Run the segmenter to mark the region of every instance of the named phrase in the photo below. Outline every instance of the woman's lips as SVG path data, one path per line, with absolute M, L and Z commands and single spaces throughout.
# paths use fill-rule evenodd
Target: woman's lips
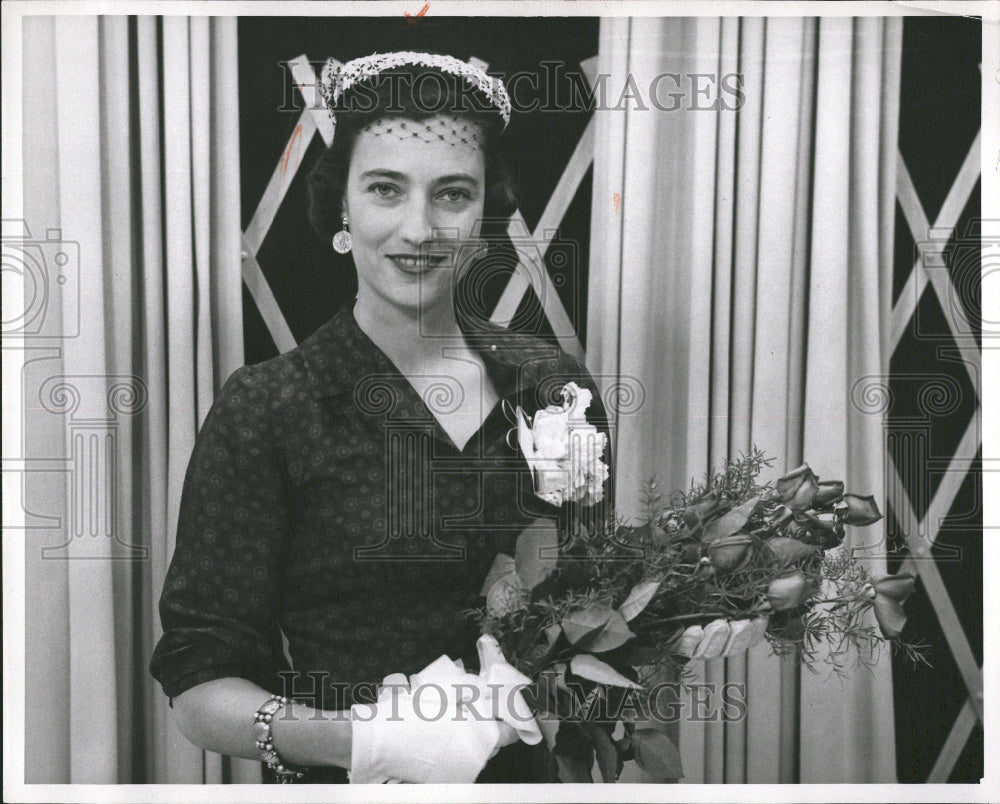
M 446 260 L 446 256 L 442 254 L 391 254 L 387 256 L 402 272 L 410 274 L 423 274 L 441 265 Z

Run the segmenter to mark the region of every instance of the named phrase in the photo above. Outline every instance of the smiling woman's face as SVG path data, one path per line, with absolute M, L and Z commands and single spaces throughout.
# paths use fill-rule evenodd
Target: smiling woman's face
M 451 302 L 452 281 L 461 256 L 469 254 L 469 241 L 476 238 L 483 213 L 485 186 L 485 162 L 482 150 L 474 137 L 467 143 L 456 138 L 428 141 L 410 135 L 398 136 L 400 122 L 424 131 L 424 124 L 441 125 L 437 117 L 427 121 L 395 120 L 359 133 L 350 160 L 344 206 L 349 219 L 353 256 L 359 280 L 359 299 L 365 295 L 367 304 L 387 305 L 412 312 Z M 455 119 L 444 118 L 449 128 Z

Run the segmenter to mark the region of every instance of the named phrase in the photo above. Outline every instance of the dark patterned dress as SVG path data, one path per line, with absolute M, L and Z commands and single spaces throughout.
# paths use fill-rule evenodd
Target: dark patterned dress
M 462 450 L 457 449 L 418 393 L 358 325 L 347 306 L 297 348 L 264 363 L 239 369 L 225 384 L 200 431 L 184 483 L 176 547 L 159 602 L 163 635 L 152 656 L 151 671 L 171 698 L 206 680 L 238 676 L 321 709 L 341 710 L 366 697 L 389 672 L 415 673 L 444 653 L 476 670 L 477 626 L 466 612 L 482 603 L 480 588 L 498 551 L 512 554 L 517 535 L 536 517 L 557 517 L 559 510 L 535 497 L 530 472 L 512 436 L 509 411 L 519 405 L 529 414 L 558 400 L 559 389 L 570 380 L 591 389 L 595 397 L 587 418 L 607 432 L 605 412 L 594 382 L 576 359 L 538 339 L 484 324 L 465 339 L 483 358 L 500 400 Z M 519 743 L 500 752 L 481 774 L 480 781 L 538 781 L 545 774 L 537 751 Z M 429 391 L 429 405 L 447 409 L 450 391 L 444 376 L 438 389 Z M 344 781 L 341 769 L 315 769 L 303 781 Z

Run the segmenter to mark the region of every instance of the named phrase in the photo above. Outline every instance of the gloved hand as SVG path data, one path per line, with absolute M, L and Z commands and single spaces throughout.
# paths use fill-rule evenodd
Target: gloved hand
M 360 704 L 352 707 L 352 749 L 350 781 L 354 783 L 382 783 L 388 781 L 419 783 L 473 783 L 488 760 L 502 747 L 521 739 L 532 745 L 542 739 L 539 727 L 519 690 L 531 681 L 506 662 L 494 638 L 485 636 L 477 642 L 482 671 L 477 675 L 466 672 L 460 664 L 443 655 L 408 680 L 401 673 L 386 677 L 375 704 Z
M 718 619 L 703 627 L 699 625 L 690 626 L 679 637 L 672 647 L 675 652 L 695 660 L 706 660 L 731 656 L 745 652 L 763 640 L 769 621 L 767 615 L 749 620 L 732 620 Z

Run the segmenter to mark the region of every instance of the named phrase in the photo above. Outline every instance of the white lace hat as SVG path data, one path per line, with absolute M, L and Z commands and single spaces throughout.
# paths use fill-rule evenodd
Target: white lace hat
M 503 120 L 504 128 L 510 122 L 511 102 L 502 80 L 489 75 L 478 66 L 447 55 L 408 51 L 398 51 L 389 53 L 377 53 L 354 59 L 342 65 L 332 58 L 327 60 L 321 75 L 320 90 L 332 119 L 336 124 L 336 110 L 338 103 L 346 92 L 360 83 L 372 80 L 384 71 L 405 67 L 424 67 L 461 78 L 481 95 L 500 115 Z

